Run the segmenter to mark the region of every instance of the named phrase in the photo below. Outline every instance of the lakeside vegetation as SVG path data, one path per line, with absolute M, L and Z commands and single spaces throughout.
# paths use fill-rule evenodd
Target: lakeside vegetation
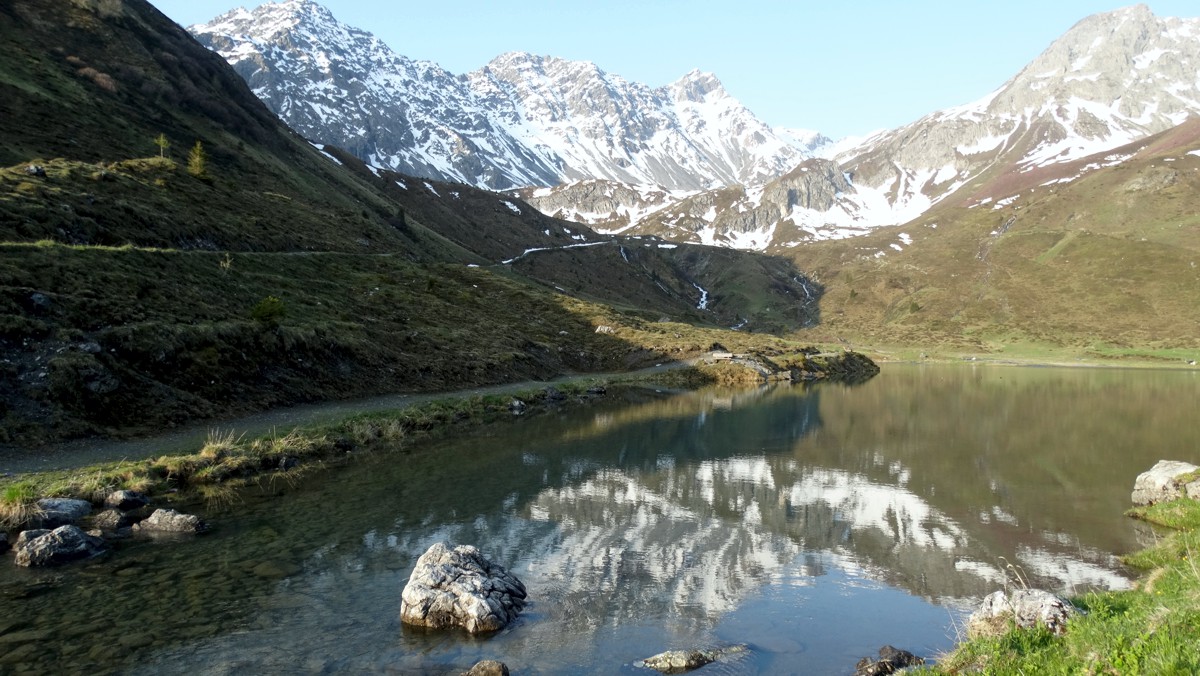
M 1122 558 L 1126 564 L 1144 572 L 1135 590 L 1094 592 L 1071 600 L 1085 614 L 1072 618 L 1061 637 L 1044 628 L 1023 629 L 1012 627 L 998 636 L 968 638 L 930 670 L 939 673 L 1044 674 L 1200 674 L 1200 572 L 1200 501 L 1184 499 L 1129 510 L 1130 516 L 1171 530 L 1150 547 Z
M 385 412 L 354 415 L 328 425 L 299 427 L 282 434 L 274 433 L 248 439 L 232 430 L 210 432 L 207 442 L 193 453 L 171 454 L 144 460 L 95 464 L 77 468 L 0 477 L 0 527 L 17 528 L 36 510 L 36 500 L 47 497 L 68 497 L 99 503 L 112 491 L 131 490 L 160 496 L 175 492 L 217 503 L 230 499 L 236 489 L 257 482 L 294 482 L 299 476 L 362 451 L 399 450 L 414 439 L 506 417 L 543 412 L 564 406 L 583 404 L 603 394 L 608 387 L 630 387 L 645 383 L 660 383 L 675 387 L 695 387 L 716 383 L 750 383 L 764 380 L 757 372 L 739 364 L 700 364 L 644 376 L 581 377 L 552 386 L 532 387 L 509 394 L 450 396 Z M 798 352 L 779 359 L 791 369 L 801 360 L 808 379 L 853 380 L 871 376 L 873 363 L 856 353 L 816 356 Z M 512 409 L 513 401 L 521 401 L 518 411 Z

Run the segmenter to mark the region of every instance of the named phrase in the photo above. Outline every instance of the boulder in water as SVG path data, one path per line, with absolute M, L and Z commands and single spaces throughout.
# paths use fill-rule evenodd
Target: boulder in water
M 88 501 L 68 498 L 41 498 L 36 503 L 41 516 L 37 521 L 42 528 L 53 528 L 74 523 L 91 512 L 91 505 Z
M 854 676 L 882 676 L 895 673 L 901 669 L 924 664 L 924 659 L 919 657 L 908 651 L 898 649 L 889 645 L 885 645 L 878 650 L 878 660 L 867 657 L 862 658 L 856 665 Z
M 474 546 L 464 545 L 451 548 L 445 543 L 435 543 L 419 559 L 402 594 L 401 621 L 407 624 L 439 629 L 461 627 L 474 634 L 498 631 L 514 621 L 526 602 L 526 589 L 518 579 L 502 567 L 485 559 Z
M 105 500 L 105 507 L 112 509 L 117 509 L 123 511 L 130 511 L 147 505 L 149 501 L 145 495 L 139 492 L 127 490 L 118 490 L 108 495 Z
M 208 530 L 208 525 L 198 517 L 194 515 L 180 513 L 171 509 L 157 509 L 149 517 L 133 526 L 133 532 L 144 534 L 172 533 L 179 534 L 195 534 L 204 532 Z
M 647 668 L 653 669 L 665 674 L 679 674 L 699 668 L 729 655 L 748 652 L 747 646 L 738 644 L 731 646 L 706 650 L 695 649 L 689 650 L 672 650 L 657 654 L 641 661 L 640 665 Z
M 107 546 L 102 539 L 90 535 L 73 525 L 65 525 L 49 531 L 43 529 L 23 532 L 18 540 L 15 564 L 26 567 L 47 567 L 60 565 L 74 561 L 93 557 L 107 551 Z

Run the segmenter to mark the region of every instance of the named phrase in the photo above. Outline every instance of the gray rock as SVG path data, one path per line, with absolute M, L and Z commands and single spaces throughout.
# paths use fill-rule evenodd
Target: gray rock
M 895 673 L 901 669 L 924 664 L 924 659 L 917 656 L 910 652 L 885 645 L 878 650 L 879 659 L 873 660 L 868 657 L 862 658 L 856 665 L 854 676 L 881 676 Z
M 28 529 L 20 532 L 13 546 L 14 549 L 19 550 L 25 546 L 29 541 L 42 535 L 49 533 L 50 529 L 35 528 L 37 529 Z
M 744 645 L 735 645 L 726 647 L 706 650 L 673 650 L 664 652 L 645 659 L 640 662 L 641 666 L 659 671 L 666 674 L 677 674 L 696 669 L 730 655 L 748 652 L 748 648 Z
M 521 415 L 526 411 L 527 407 L 525 402 L 517 398 L 513 398 L 509 404 L 509 410 L 515 415 Z
M 968 619 L 968 635 L 972 637 L 1002 634 L 1007 631 L 1010 621 L 1022 628 L 1030 628 L 1040 625 L 1059 635 L 1064 631 L 1069 618 L 1081 612 L 1068 601 L 1046 591 L 1033 589 L 1022 589 L 1009 592 L 997 591 L 984 598 L 981 605 Z
M 1148 505 L 1177 499 L 1186 495 L 1191 496 L 1200 494 L 1200 482 L 1192 482 L 1195 486 L 1189 486 L 1178 480 L 1181 476 L 1194 472 L 1200 468 L 1189 463 L 1177 461 L 1161 460 L 1152 468 L 1136 477 L 1131 499 L 1135 505 Z
M 112 493 L 105 500 L 105 507 L 125 511 L 130 511 L 139 508 L 148 504 L 149 500 L 145 495 L 139 492 L 127 490 L 120 490 Z
M 134 525 L 132 530 L 136 533 L 147 534 L 165 533 L 194 534 L 208 531 L 208 524 L 195 515 L 183 514 L 171 509 L 157 509 L 146 519 Z
M 37 506 L 41 513 L 38 522 L 42 528 L 51 528 L 74 523 L 91 512 L 91 504 L 84 500 L 65 498 L 45 498 L 37 500 Z
M 464 545 L 451 548 L 446 543 L 435 543 L 419 559 L 402 594 L 401 621 L 408 624 L 439 629 L 461 627 L 473 634 L 497 631 L 515 620 L 525 603 L 526 589 L 518 579 L 502 567 L 489 561 L 473 546 Z
M 27 175 L 42 178 L 46 178 L 47 174 L 43 166 L 34 164 L 31 164 L 25 167 L 25 172 Z
M 118 509 L 107 509 L 97 514 L 91 521 L 92 526 L 103 531 L 115 531 L 132 526 L 135 522 L 134 518 Z
M 44 567 L 55 566 L 99 555 L 107 550 L 107 546 L 102 539 L 89 535 L 74 525 L 65 525 L 36 536 L 27 538 L 17 549 L 16 564 L 27 567 Z
M 469 670 L 462 675 L 465 676 L 509 676 L 510 673 L 508 667 L 502 662 L 491 660 L 484 660 L 477 663 Z

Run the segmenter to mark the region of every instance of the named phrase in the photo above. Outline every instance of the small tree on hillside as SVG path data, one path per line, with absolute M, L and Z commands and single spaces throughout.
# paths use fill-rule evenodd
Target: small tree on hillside
M 189 153 L 188 162 L 188 172 L 192 175 L 199 178 L 206 178 L 207 174 L 206 170 L 207 156 L 201 143 L 198 139 Z
M 171 145 L 169 140 L 164 133 L 160 133 L 157 138 L 154 139 L 154 143 L 160 148 L 160 158 L 165 158 L 165 153 Z

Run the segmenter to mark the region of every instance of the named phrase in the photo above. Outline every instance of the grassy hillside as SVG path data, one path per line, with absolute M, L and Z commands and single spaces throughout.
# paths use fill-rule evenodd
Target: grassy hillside
M 702 248 L 661 246 L 659 242 L 608 238 L 538 213 L 522 201 L 486 191 L 378 171 L 333 148 L 316 148 L 287 129 L 258 101 L 231 68 L 143 0 L 15 0 L 0 5 L 0 36 L 7 50 L 0 66 L 0 262 L 0 443 L 30 444 L 67 437 L 134 434 L 181 422 L 309 401 L 400 391 L 435 390 L 551 376 L 570 371 L 618 370 L 700 353 L 718 342 L 734 350 L 794 349 L 771 337 L 718 330 L 736 324 L 755 330 L 791 328 L 813 320 L 820 287 L 805 280 L 788 261 Z
M 817 244 L 792 253 L 794 260 L 825 284 L 821 326 L 809 334 L 815 338 L 938 349 L 1006 353 L 1055 348 L 1098 357 L 1137 353 L 1173 360 L 1195 359 L 1200 339 L 1200 215 L 1200 158 L 1187 152 L 1200 147 L 1200 122 L 1190 123 L 1124 149 L 1030 176 L 1015 169 L 995 173 L 962 193 L 968 197 L 938 207 L 906 226 L 881 229 L 866 237 Z

